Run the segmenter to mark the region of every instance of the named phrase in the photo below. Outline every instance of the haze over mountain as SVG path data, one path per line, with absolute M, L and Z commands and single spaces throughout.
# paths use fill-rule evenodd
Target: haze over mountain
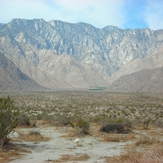
M 144 70 L 127 75 L 125 75 L 121 77 L 111 84 L 108 89 L 113 91 L 128 92 L 157 92 L 155 93 L 163 92 L 163 67 L 159 68 L 151 69 L 148 69 Z
M 16 67 L 14 63 L 12 62 L 2 54 L 0 52 L 0 91 L 7 91 L 24 90 L 28 91 L 35 90 L 44 90 L 46 89 L 42 87 L 36 83 L 36 82 L 29 78 L 26 74 L 22 73 L 20 69 Z
M 143 70 L 148 69 L 152 69 L 156 68 L 163 67 L 163 48 L 159 50 L 153 54 L 147 57 L 143 58 L 138 58 L 130 62 L 123 67 L 117 72 L 114 74 L 113 74 L 112 78 L 114 81 L 121 76 L 125 74 L 129 74 Z
M 163 46 L 163 30 L 139 29 L 132 30 L 128 29 L 121 29 L 117 27 L 110 26 L 100 29 L 85 23 L 79 23 L 73 24 L 55 20 L 47 22 L 42 19 L 35 19 L 31 20 L 21 19 L 13 19 L 12 21 L 6 24 L 0 24 L 0 51 L 6 55 L 20 70 L 41 85 L 50 89 L 63 88 L 87 88 L 91 86 L 108 86 L 122 75 L 133 73 L 145 69 L 151 69 L 163 66 L 162 58 L 163 54 L 162 52 Z

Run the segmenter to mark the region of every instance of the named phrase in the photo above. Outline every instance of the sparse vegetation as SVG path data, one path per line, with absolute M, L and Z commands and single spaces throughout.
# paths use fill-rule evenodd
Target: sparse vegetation
M 115 157 L 107 157 L 106 162 L 109 163 L 114 163 L 112 162 L 121 163 L 132 163 L 130 162 L 135 163 L 161 163 L 163 159 L 163 148 L 157 147 L 153 147 L 146 151 L 142 152 L 138 151 L 134 149 L 128 149 L 119 156 Z
M 88 135 L 89 134 L 89 130 L 90 126 L 88 122 L 84 121 L 83 119 L 79 119 L 78 121 L 74 122 L 69 122 L 69 121 L 65 124 L 67 125 L 68 124 L 72 125 L 70 126 L 72 127 L 76 129 L 76 128 L 79 129 L 79 134 L 82 135 Z
M 159 94 L 134 94 L 129 93 L 127 94 L 119 93 L 97 92 L 72 92 L 61 92 L 39 93 L 27 93 L 22 96 L 22 94 L 12 95 L 18 107 L 29 115 L 30 119 L 33 117 L 38 120 L 42 120 L 43 119 L 53 123 L 54 121 L 59 123 L 64 124 L 64 121 L 69 120 L 71 117 L 73 122 L 80 118 L 83 119 L 87 119 L 91 122 L 95 122 L 100 123 L 105 121 L 105 123 L 125 123 L 125 119 L 131 124 L 143 124 L 144 117 L 150 117 L 152 123 L 155 119 L 161 121 L 163 114 L 162 109 L 163 105 L 162 103 L 163 97 Z
M 152 145 L 156 143 L 159 143 L 160 141 L 152 137 L 146 136 L 142 135 L 144 136 L 141 136 L 135 144 L 136 145 L 138 146 L 146 144 L 144 145 Z
M 47 141 L 50 139 L 47 137 L 45 137 L 41 135 L 42 134 L 37 131 L 30 131 L 30 132 L 26 134 L 22 134 L 20 135 L 20 139 L 24 141 L 33 142 Z
M 49 163 L 54 162 L 55 163 L 60 162 L 75 161 L 85 161 L 89 159 L 89 156 L 86 154 L 79 154 L 75 155 L 62 155 L 62 157 L 60 159 L 56 160 L 49 160 L 51 159 L 47 160 Z
M 148 118 L 144 120 L 143 125 L 144 129 L 147 129 L 149 125 L 149 123 L 151 120 L 151 118 L 149 116 Z
M 0 138 L 1 144 L 7 144 L 9 140 L 7 136 L 8 136 L 8 135 L 18 124 L 18 117 L 19 111 L 14 105 L 14 104 L 13 100 L 9 97 L 5 98 L 0 98 Z
M 59 127 L 63 132 L 68 131 L 73 134 L 67 133 L 67 137 L 69 136 L 74 139 L 77 136 L 82 137 L 88 134 L 91 136 L 95 136 L 100 137 L 102 141 L 111 142 L 115 142 L 117 143 L 131 140 L 133 141 L 132 152 L 131 150 L 115 158 L 109 159 L 123 162 L 130 162 L 132 157 L 136 159 L 138 155 L 142 160 L 147 157 L 146 152 L 137 151 L 138 148 L 151 147 L 151 145 L 162 145 L 161 136 L 163 117 L 163 95 L 161 94 L 126 93 L 111 93 L 103 91 L 95 92 L 79 92 L 75 91 L 63 92 L 49 92 L 43 93 L 39 92 L 31 93 L 14 93 L 10 95 L 15 102 L 13 106 L 20 109 L 19 115 L 14 115 L 17 123 L 21 126 L 26 126 L 37 127 L 37 123 L 43 122 L 43 124 L 48 124 L 52 126 Z M 35 140 L 43 141 L 47 139 L 39 133 L 29 133 L 27 134 L 20 135 L 20 139 L 26 141 L 37 141 Z M 147 132 L 153 136 L 146 137 L 142 132 Z M 151 149 L 150 152 L 155 152 L 155 154 L 160 151 Z M 136 130 L 141 131 L 137 133 L 134 131 Z M 158 137 L 154 137 L 155 133 Z M 159 127 L 159 131 L 157 131 Z

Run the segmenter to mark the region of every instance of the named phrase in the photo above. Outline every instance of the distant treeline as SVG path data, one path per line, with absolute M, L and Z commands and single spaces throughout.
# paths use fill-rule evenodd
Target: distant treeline
M 104 90 L 107 88 L 102 86 L 98 86 L 96 87 L 90 87 L 89 90 L 93 90 L 97 91 Z

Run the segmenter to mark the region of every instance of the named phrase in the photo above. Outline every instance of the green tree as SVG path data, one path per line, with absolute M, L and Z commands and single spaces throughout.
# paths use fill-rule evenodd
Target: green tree
M 19 110 L 14 106 L 14 102 L 9 96 L 6 98 L 0 98 L 0 141 L 4 144 L 8 143 L 9 139 L 8 140 L 7 136 L 18 124 L 18 118 L 17 118 L 19 114 Z

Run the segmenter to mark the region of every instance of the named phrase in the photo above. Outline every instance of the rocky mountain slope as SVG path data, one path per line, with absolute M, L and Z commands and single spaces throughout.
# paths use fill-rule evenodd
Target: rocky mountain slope
M 12 62 L 7 58 L 6 58 L 4 54 L 0 53 L 0 91 L 6 91 L 23 90 L 30 90 L 28 91 L 35 90 L 45 90 L 45 88 L 44 88 L 39 85 L 34 81 L 27 76 L 26 74 L 22 73 L 20 69 L 16 67 L 14 63 Z
M 125 75 L 121 77 L 111 84 L 108 89 L 114 91 L 131 92 L 152 92 L 163 93 L 163 67 L 159 68 L 143 70 L 127 75 Z
M 128 29 L 122 29 L 112 26 L 108 26 L 102 29 L 99 29 L 89 24 L 83 23 L 79 23 L 73 24 L 55 20 L 47 22 L 42 19 L 35 19 L 31 20 L 21 19 L 13 19 L 12 21 L 6 24 L 0 24 L 0 51 L 6 54 L 7 57 L 14 62 L 17 67 L 18 67 L 31 78 L 44 87 L 52 88 L 83 88 L 93 86 L 107 86 L 117 79 L 119 77 L 125 74 L 134 72 L 143 69 L 143 66 L 138 68 L 133 66 L 135 61 L 140 60 L 144 63 L 144 61 L 163 48 L 163 30 L 139 29 L 132 30 Z M 158 67 L 157 62 L 153 68 Z M 162 62 L 158 64 L 162 65 Z
M 127 74 L 131 74 L 135 72 L 142 71 L 140 70 L 152 69 L 156 68 L 163 67 L 163 48 L 162 48 L 153 54 L 145 58 L 138 58 L 133 61 L 130 62 L 121 68 L 119 71 L 112 75 L 112 80 L 114 81 L 121 76 Z

